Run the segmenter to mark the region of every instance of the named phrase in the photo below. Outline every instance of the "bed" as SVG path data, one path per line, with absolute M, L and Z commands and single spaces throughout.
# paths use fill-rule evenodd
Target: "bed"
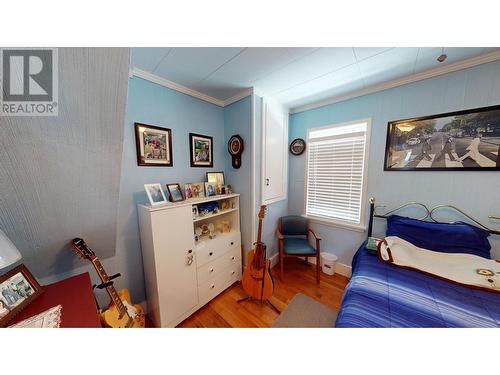
M 335 326 L 339 327 L 500 327 L 500 293 L 470 288 L 463 286 L 412 270 L 397 267 L 383 262 L 375 255 L 366 251 L 366 241 L 357 251 L 352 262 L 352 277 L 345 290 Z M 442 235 L 431 236 L 435 246 L 446 248 L 447 244 Z M 372 202 L 371 216 L 389 218 L 391 215 L 375 215 Z M 480 225 L 491 234 L 500 234 L 499 232 Z M 418 231 L 414 231 L 415 241 L 420 239 Z M 371 235 L 372 220 L 370 220 L 369 231 Z M 428 233 L 423 232 L 424 239 L 429 237 Z M 427 210 L 431 218 L 433 210 Z M 467 248 L 459 251 L 467 252 L 471 249 Z

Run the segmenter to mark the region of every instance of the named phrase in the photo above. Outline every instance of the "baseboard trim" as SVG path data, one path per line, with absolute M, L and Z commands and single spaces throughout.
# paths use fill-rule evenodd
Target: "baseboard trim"
M 275 254 L 268 260 L 270 260 L 270 264 L 271 268 L 275 267 L 279 262 L 279 254 Z
M 350 278 L 352 274 L 352 267 L 348 265 L 346 265 L 342 263 L 337 263 L 336 266 L 335 271 L 341 275 L 346 276 L 344 277 Z
M 335 272 L 339 274 L 348 278 L 350 278 L 352 274 L 352 267 L 348 265 L 346 265 L 342 263 L 337 262 L 335 268 Z M 279 262 L 279 254 L 276 254 L 269 258 L 271 268 L 275 267 Z M 309 263 L 315 265 L 316 263 L 316 258 L 312 257 L 309 257 L 308 262 Z

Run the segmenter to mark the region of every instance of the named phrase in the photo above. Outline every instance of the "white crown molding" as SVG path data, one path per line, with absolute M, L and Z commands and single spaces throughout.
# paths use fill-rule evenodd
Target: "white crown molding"
M 199 99 L 203 100 L 222 107 L 224 106 L 224 101 L 215 98 L 184 86 L 156 75 L 134 67 L 131 69 L 132 75 L 149 81 L 160 85 L 177 91 Z
M 254 92 L 253 88 L 248 88 L 241 91 L 241 92 L 232 97 L 225 100 L 224 101 L 224 107 L 236 102 L 244 98 L 253 94 Z
M 134 67 L 129 70 L 129 77 L 135 76 L 149 81 L 174 90 L 199 99 L 203 100 L 221 107 L 224 107 L 253 94 L 253 88 L 246 88 L 236 95 L 226 100 L 221 100 L 205 94 L 164 78 L 143 70 Z
M 343 95 L 331 97 L 320 101 L 300 106 L 290 108 L 290 113 L 298 113 L 343 101 L 385 90 L 411 83 L 427 79 L 441 75 L 465 69 L 495 61 L 500 60 L 500 51 L 495 51 L 490 53 L 464 60 L 430 69 L 425 71 L 400 78 L 354 91 Z

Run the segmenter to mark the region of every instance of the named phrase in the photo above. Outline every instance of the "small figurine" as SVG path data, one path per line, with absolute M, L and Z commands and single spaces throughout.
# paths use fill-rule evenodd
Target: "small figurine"
M 231 230 L 231 224 L 229 220 L 222 220 L 222 228 L 221 232 L 224 233 L 229 233 Z
M 195 230 L 195 242 L 198 242 L 202 234 L 202 229 L 200 227 L 196 227 Z
M 221 210 L 225 210 L 230 208 L 230 205 L 229 200 L 222 200 L 221 203 Z
M 209 236 L 210 239 L 212 239 L 216 237 L 215 230 L 214 230 L 215 228 L 213 223 L 209 223 L 211 224 L 208 224 Z

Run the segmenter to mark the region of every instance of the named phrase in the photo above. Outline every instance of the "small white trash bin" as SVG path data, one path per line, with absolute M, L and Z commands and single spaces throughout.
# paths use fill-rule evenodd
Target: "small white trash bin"
M 335 271 L 335 265 L 338 259 L 339 258 L 335 255 L 330 253 L 321 253 L 321 261 L 322 271 L 326 274 L 330 275 L 334 275 Z

